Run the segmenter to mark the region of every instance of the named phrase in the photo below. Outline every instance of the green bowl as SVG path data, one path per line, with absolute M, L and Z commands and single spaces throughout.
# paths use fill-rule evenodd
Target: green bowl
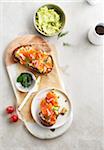
M 43 35 L 46 36 L 51 36 L 49 37 L 54 36 L 61 32 L 64 27 L 65 23 L 65 15 L 63 11 L 59 6 L 52 4 L 48 4 L 41 6 L 36 12 L 34 15 L 33 19 L 34 25 L 37 31 Z M 45 33 L 43 32 L 45 31 L 41 31 L 36 24 L 36 15 L 38 11 L 41 7 L 43 7 L 46 6 L 50 9 L 54 9 L 60 16 L 60 20 L 62 24 L 61 27 L 58 32 L 54 33 L 50 35 L 49 35 Z

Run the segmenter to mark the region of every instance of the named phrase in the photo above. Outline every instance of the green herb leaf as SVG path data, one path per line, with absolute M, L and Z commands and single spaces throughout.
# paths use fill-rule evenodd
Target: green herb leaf
M 32 83 L 33 79 L 31 75 L 32 74 L 26 73 L 21 73 L 19 77 L 17 78 L 17 82 L 20 82 L 23 87 L 29 87 Z
M 69 48 L 70 44 L 68 43 L 63 42 L 63 46 L 68 46 Z
M 27 64 L 30 63 L 30 59 L 29 58 L 25 58 L 25 60 Z
M 53 106 L 53 108 L 52 109 L 56 111 L 60 110 L 59 109 L 59 107 L 57 106 Z
M 17 78 L 17 82 L 22 82 L 23 78 L 24 77 L 20 76 Z
M 60 32 L 58 35 L 58 39 L 68 34 L 70 32 L 68 31 L 64 32 Z

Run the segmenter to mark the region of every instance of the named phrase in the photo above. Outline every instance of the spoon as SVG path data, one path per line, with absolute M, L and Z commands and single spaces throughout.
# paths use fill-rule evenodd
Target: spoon
M 32 93 L 36 92 L 38 89 L 41 77 L 39 76 L 36 81 L 35 85 L 28 93 L 24 99 L 21 104 L 18 108 L 19 113 L 28 100 Z

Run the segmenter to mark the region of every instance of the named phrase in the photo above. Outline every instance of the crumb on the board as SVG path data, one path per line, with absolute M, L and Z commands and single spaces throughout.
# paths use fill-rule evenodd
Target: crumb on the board
M 68 110 L 64 107 L 63 107 L 60 113 L 62 115 L 64 115 L 67 111 Z
M 66 102 L 69 100 L 65 99 L 65 103 Z

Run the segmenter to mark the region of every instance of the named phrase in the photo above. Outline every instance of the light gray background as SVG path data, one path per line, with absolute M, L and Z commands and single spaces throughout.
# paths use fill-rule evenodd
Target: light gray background
M 72 125 L 66 133 L 62 136 L 56 139 L 52 140 L 40 140 L 34 137 L 25 129 L 24 125 L 20 122 L 13 124 L 8 123 L 8 117 L 4 114 L 5 107 L 11 104 L 15 104 L 16 100 L 11 87 L 7 73 L 5 69 L 4 63 L 4 59 L 5 49 L 9 42 L 19 35 L 30 33 L 34 34 L 37 33 L 34 28 L 32 20 L 33 14 L 36 9 L 46 2 L 41 3 L 39 2 L 12 3 L 6 2 L 4 3 L 0 3 L 0 57 L 1 55 L 0 64 L 0 150 L 103 150 L 102 138 L 103 126 L 103 121 L 102 117 L 103 111 L 103 55 L 103 46 L 95 46 L 89 43 L 87 36 L 88 31 L 91 25 L 104 21 L 103 10 L 104 8 L 102 3 L 92 6 L 83 1 L 78 1 L 74 2 L 53 2 L 62 7 L 66 14 L 67 20 L 64 31 L 69 31 L 69 35 L 58 40 L 57 41 L 57 37 L 47 38 L 50 42 L 55 44 L 57 48 L 58 52 L 58 58 L 65 86 L 67 91 L 70 95 L 71 100 L 72 98 L 74 109 L 74 119 Z M 71 47 L 63 47 L 62 42 L 69 42 Z

